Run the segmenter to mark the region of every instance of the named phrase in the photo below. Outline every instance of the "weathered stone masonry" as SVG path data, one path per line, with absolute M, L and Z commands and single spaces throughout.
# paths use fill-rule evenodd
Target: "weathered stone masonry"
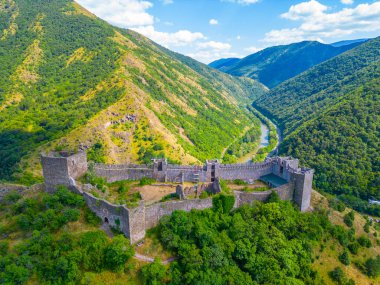
M 248 193 L 240 191 L 234 191 L 235 199 L 235 207 L 239 207 L 245 204 L 250 204 L 254 201 L 265 201 L 273 191 L 277 192 L 281 199 L 295 202 L 299 207 L 301 211 L 306 211 L 310 205 L 313 174 L 313 169 L 298 168 L 298 159 L 275 157 L 266 159 L 264 163 L 234 164 L 221 164 L 216 160 L 207 161 L 204 166 L 191 166 L 171 165 L 164 159 L 155 159 L 152 165 L 113 165 L 95 164 L 94 170 L 98 176 L 104 177 L 110 182 L 125 180 L 138 180 L 144 177 L 149 177 L 161 182 L 191 182 L 210 183 L 202 186 L 201 190 L 210 189 L 214 194 L 220 191 L 219 179 L 229 180 L 240 179 L 247 181 L 253 181 L 264 177 L 271 176 L 282 181 L 282 185 L 277 185 L 269 191 Z M 102 199 L 97 198 L 76 186 L 75 180 L 88 170 L 86 153 L 71 154 L 62 153 L 58 154 L 41 155 L 41 159 L 46 188 L 49 192 L 54 191 L 58 185 L 64 185 L 73 191 L 82 194 L 89 208 L 99 216 L 103 221 L 108 223 L 112 226 L 120 228 L 133 244 L 144 238 L 146 230 L 157 225 L 160 219 L 176 210 L 189 211 L 193 209 L 204 209 L 212 207 L 212 199 L 187 199 L 183 188 L 177 187 L 176 191 L 183 200 L 166 202 L 145 206 L 143 202 L 136 208 L 130 209 L 123 205 L 114 205 Z

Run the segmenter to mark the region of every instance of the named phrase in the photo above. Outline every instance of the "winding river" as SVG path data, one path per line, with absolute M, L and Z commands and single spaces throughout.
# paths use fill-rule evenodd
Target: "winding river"
M 265 147 L 269 145 L 270 141 L 270 131 L 267 125 L 263 123 L 261 123 L 261 131 L 260 142 L 259 147 L 247 154 L 242 157 L 238 160 L 238 163 L 248 163 L 252 161 L 252 159 L 256 154 L 258 150 Z M 278 141 L 276 146 L 269 152 L 269 155 L 274 155 L 277 151 L 278 147 L 282 140 L 281 132 L 277 125 L 275 125 L 271 120 L 271 123 L 275 126 L 276 130 L 276 133 Z

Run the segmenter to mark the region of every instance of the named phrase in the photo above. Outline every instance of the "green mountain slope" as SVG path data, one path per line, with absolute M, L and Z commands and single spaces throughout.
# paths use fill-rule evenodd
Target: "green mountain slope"
M 264 92 L 264 86 L 252 80 L 237 79 L 167 50 L 134 32 L 116 28 L 97 18 L 74 2 L 67 0 L 44 1 L 6 0 L 0 2 L 0 110 L 0 179 L 39 176 L 38 153 L 44 150 L 66 148 L 90 148 L 93 158 L 102 161 L 121 163 L 131 161 L 149 162 L 151 157 L 164 155 L 173 160 L 192 163 L 209 158 L 219 157 L 225 147 L 249 128 L 258 127 L 259 123 L 244 107 L 248 101 Z M 24 173 L 15 175 L 21 167 Z
M 316 169 L 316 185 L 319 189 L 341 195 L 340 197 L 357 209 L 372 213 L 373 209 L 367 203 L 357 199 L 380 198 L 380 154 L 380 38 L 376 38 L 348 52 L 319 65 L 300 75 L 282 84 L 254 102 L 255 106 L 271 116 L 283 130 L 285 138 L 280 148 L 280 152 L 290 154 L 300 158 L 306 164 Z
M 210 66 L 219 70 L 223 71 L 229 67 L 233 65 L 239 61 L 240 61 L 240 58 L 224 58 L 222 59 L 216 60 L 208 64 Z
M 273 88 L 286 80 L 295 76 L 320 63 L 338 55 L 357 46 L 360 42 L 338 47 L 321 43 L 314 41 L 306 41 L 288 45 L 276 46 L 268 48 L 248 56 L 232 64 L 215 67 L 224 72 L 237 76 L 242 76 L 258 80 L 259 81 L 270 88 Z

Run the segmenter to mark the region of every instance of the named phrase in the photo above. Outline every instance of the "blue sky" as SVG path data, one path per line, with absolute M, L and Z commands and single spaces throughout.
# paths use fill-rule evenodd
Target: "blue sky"
M 141 33 L 169 49 L 188 55 L 207 64 L 216 59 L 228 57 L 242 57 L 270 46 L 308 40 L 316 40 L 327 43 L 348 39 L 375 37 L 380 35 L 380 1 L 366 0 L 310 0 L 302 1 L 274 0 L 78 0 L 79 3 L 101 18 L 119 27 L 130 28 Z

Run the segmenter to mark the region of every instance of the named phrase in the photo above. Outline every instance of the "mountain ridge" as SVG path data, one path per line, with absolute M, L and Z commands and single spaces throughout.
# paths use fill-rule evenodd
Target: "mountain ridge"
M 339 47 L 335 47 L 331 45 L 322 43 L 315 41 L 305 41 L 287 45 L 283 45 L 270 47 L 253 54 L 247 56 L 237 61 L 225 61 L 219 69 L 222 71 L 235 76 L 242 76 L 255 79 L 272 89 L 273 88 L 283 82 L 295 76 L 320 63 L 349 50 L 361 44 L 363 42 L 356 42 Z

